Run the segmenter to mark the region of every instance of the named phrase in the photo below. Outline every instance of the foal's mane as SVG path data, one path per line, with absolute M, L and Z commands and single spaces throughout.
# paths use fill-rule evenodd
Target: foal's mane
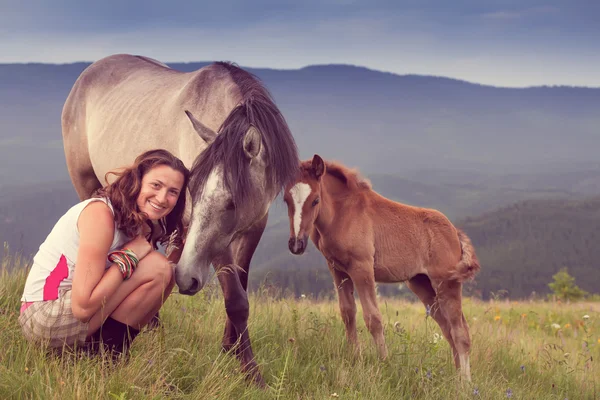
M 351 169 L 335 161 L 324 161 L 326 166 L 326 174 L 337 179 L 347 186 L 347 188 L 353 191 L 364 190 L 368 190 L 372 189 L 370 181 L 362 176 L 357 169 Z M 302 169 L 309 172 L 311 168 L 311 160 L 302 162 Z
M 268 166 L 267 175 L 270 184 L 279 191 L 295 178 L 298 170 L 299 160 L 297 147 L 286 121 L 274 102 L 270 94 L 257 77 L 232 63 L 217 61 L 214 65 L 227 71 L 233 81 L 238 87 L 242 98 L 238 105 L 233 109 L 219 128 L 217 137 L 198 157 L 191 168 L 190 190 L 195 192 L 203 186 L 214 166 L 220 164 L 224 165 L 224 186 L 232 194 L 234 204 L 238 207 L 242 207 L 250 201 L 249 196 L 251 185 L 249 178 L 249 164 L 243 149 L 243 137 L 252 125 L 260 132 Z

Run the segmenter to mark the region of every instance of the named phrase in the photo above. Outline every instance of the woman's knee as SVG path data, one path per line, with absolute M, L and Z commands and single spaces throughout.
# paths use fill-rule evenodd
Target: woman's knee
M 172 265 L 163 254 L 157 251 L 153 251 L 139 261 L 138 266 L 139 271 L 149 276 L 151 280 L 166 286 L 172 281 L 174 273 Z

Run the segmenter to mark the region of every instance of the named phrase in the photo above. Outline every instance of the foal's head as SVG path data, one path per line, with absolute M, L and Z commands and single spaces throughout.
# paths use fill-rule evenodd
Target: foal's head
M 302 162 L 299 177 L 292 183 L 285 188 L 284 195 L 284 200 L 287 204 L 290 223 L 290 238 L 288 244 L 290 251 L 294 254 L 298 255 L 304 252 L 308 243 L 308 237 L 312 232 L 315 221 L 320 211 L 321 189 L 321 178 L 325 174 L 326 168 L 324 161 L 319 155 L 314 155 L 313 159 Z

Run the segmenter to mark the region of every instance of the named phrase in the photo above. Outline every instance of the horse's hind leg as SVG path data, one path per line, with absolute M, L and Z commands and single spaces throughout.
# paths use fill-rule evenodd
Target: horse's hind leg
M 457 281 L 442 281 L 436 288 L 440 309 L 450 324 L 451 329 L 451 333 L 458 355 L 461 375 L 469 381 L 471 380 L 469 357 L 471 342 L 467 323 L 462 311 L 462 284 Z
M 436 300 L 436 293 L 433 288 L 429 277 L 423 274 L 418 274 L 412 278 L 407 282 L 407 286 L 413 291 L 426 307 L 429 307 L 430 314 L 440 327 L 444 336 L 450 345 L 453 353 L 453 358 L 457 369 L 460 368 L 458 353 L 451 334 L 451 327 L 443 312 L 441 311 L 438 303 Z
M 61 117 L 63 143 L 68 171 L 75 189 L 80 199 L 83 200 L 90 198 L 95 190 L 102 187 L 102 183 L 97 178 L 92 165 L 88 147 L 87 132 L 85 124 L 85 107 L 86 103 L 85 92 L 81 85 L 75 84 L 65 103 Z

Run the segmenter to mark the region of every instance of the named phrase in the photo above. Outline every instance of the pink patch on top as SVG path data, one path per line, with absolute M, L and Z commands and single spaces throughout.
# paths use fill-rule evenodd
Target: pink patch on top
M 45 284 L 43 290 L 43 301 L 54 300 L 58 298 L 58 289 L 61 282 L 68 277 L 68 267 L 66 257 L 62 254 L 58 263 L 54 269 L 46 279 Z

